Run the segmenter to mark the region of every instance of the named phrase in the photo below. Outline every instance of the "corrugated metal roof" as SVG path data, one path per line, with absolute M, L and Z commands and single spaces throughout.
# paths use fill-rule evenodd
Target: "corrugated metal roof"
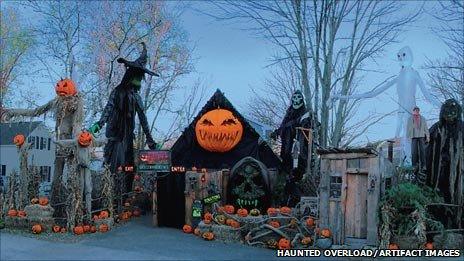
M 43 122 L 39 121 L 33 121 L 31 122 L 22 122 L 4 123 L 0 123 L 0 145 L 13 145 L 13 140 L 14 136 L 18 134 L 22 134 L 27 138 L 33 130 L 34 130 Z
M 377 155 L 377 151 L 372 147 L 362 147 L 342 148 L 334 148 L 328 147 L 330 148 L 322 148 L 317 150 L 317 153 L 321 155 L 325 154 L 329 154 L 348 153 L 362 153 L 373 154 Z

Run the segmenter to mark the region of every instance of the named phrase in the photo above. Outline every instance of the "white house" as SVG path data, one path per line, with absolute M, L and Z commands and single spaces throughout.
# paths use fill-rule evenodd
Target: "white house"
M 17 147 L 14 145 L 13 140 L 14 136 L 18 134 L 22 134 L 26 137 L 26 141 L 32 144 L 28 157 L 28 164 L 30 165 L 39 167 L 41 176 L 40 193 L 45 195 L 49 194 L 51 186 L 52 176 L 54 172 L 55 148 L 51 131 L 45 126 L 43 122 L 37 121 L 32 122 L 0 123 L 0 164 L 1 168 L 0 177 L 0 187 L 6 186 L 7 178 L 14 169 L 19 173 L 19 155 Z

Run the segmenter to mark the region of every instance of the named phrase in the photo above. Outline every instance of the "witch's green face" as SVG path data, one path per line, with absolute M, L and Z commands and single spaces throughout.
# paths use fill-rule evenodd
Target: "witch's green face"
M 137 90 L 141 88 L 141 82 L 143 78 L 143 74 L 141 75 L 134 75 L 134 76 L 131 80 L 130 82 Z

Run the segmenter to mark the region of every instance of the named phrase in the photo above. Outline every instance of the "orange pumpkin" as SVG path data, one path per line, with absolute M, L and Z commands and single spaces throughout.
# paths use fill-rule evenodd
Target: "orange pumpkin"
M 94 225 L 93 224 L 90 228 L 90 231 L 91 233 L 95 233 L 97 230 L 96 226 Z
M 289 240 L 285 238 L 281 238 L 278 243 L 278 248 L 281 249 L 290 249 L 291 245 L 290 240 Z
M 235 213 L 235 209 L 233 205 L 226 205 L 225 204 L 224 209 L 227 214 L 233 214 Z
M 59 81 L 58 81 L 55 87 L 55 92 L 56 90 L 57 95 L 62 96 L 73 96 L 77 94 L 77 91 L 75 83 L 70 79 L 66 78 Z
M 398 245 L 394 243 L 390 243 L 388 247 L 388 249 L 393 250 L 398 250 L 399 248 L 399 246 Z
M 54 225 L 52 229 L 53 232 L 55 233 L 59 233 L 61 231 L 61 227 L 58 225 Z
M 139 186 L 135 186 L 134 191 L 135 189 L 135 192 L 139 193 L 143 191 L 143 188 Z
M 287 215 L 290 215 L 292 211 L 291 208 L 285 206 L 280 208 L 280 213 Z
M 329 229 L 325 228 L 326 229 L 322 229 L 320 232 L 321 237 L 325 238 L 329 238 L 331 235 L 331 231 Z
M 303 237 L 301 240 L 301 244 L 305 245 L 309 245 L 312 241 L 311 237 Z
M 60 233 L 66 233 L 67 231 L 68 230 L 64 227 L 63 226 L 60 230 Z
M 306 221 L 306 226 L 310 228 L 312 228 L 315 224 L 315 223 L 314 219 L 310 217 L 311 218 L 307 218 Z
M 243 208 L 241 208 L 237 210 L 237 215 L 241 217 L 245 217 L 248 216 L 248 210 Z
M 93 138 L 92 134 L 90 132 L 86 131 L 82 131 L 78 136 L 78 144 L 83 147 L 87 147 L 91 145 Z
M 101 224 L 99 227 L 99 232 L 105 233 L 105 232 L 109 231 L 109 226 L 106 224 Z
M 233 219 L 230 223 L 230 226 L 234 228 L 240 228 L 240 223 L 238 221 L 234 220 Z
M 231 225 L 231 222 L 235 221 L 232 219 L 226 219 L 226 223 L 225 224 L 229 226 Z
M 48 205 L 49 201 L 48 198 L 44 197 L 40 197 L 39 199 L 39 203 L 41 206 L 45 206 Z
M 90 232 L 90 225 L 84 225 L 83 228 L 84 233 L 86 233 Z
M 269 224 L 270 225 L 275 228 L 279 228 L 280 227 L 280 223 L 277 221 L 270 221 Z
M 129 212 L 126 211 L 122 213 L 121 218 L 123 220 L 128 220 L 130 217 Z
M 209 241 L 214 239 L 214 234 L 211 232 L 204 232 L 202 236 L 204 239 Z
M 73 229 L 74 234 L 78 235 L 82 235 L 84 233 L 84 229 L 83 226 L 75 226 Z
M 31 200 L 31 204 L 38 204 L 39 203 L 39 199 L 37 198 L 32 198 Z
M 99 216 L 98 215 L 94 215 L 93 218 L 94 222 L 95 221 L 99 219 Z
M 25 140 L 25 136 L 21 134 L 16 134 L 18 135 L 14 136 L 13 142 L 17 147 L 21 147 L 24 144 Z
M 42 226 L 39 224 L 35 224 L 37 225 L 33 225 L 32 228 L 32 233 L 36 234 L 40 234 L 42 231 Z
M 109 217 L 109 215 L 108 211 L 104 210 L 102 211 L 101 211 L 98 217 L 100 218 L 98 219 L 105 219 Z
M 211 222 L 213 218 L 212 214 L 208 212 L 204 214 L 204 221 L 208 221 Z
M 136 174 L 138 175 L 134 175 L 134 180 L 139 181 L 140 179 L 140 175 Z
M 186 224 L 183 226 L 183 232 L 186 233 L 192 233 L 192 227 L 190 225 Z
M 432 242 L 427 242 L 424 246 L 425 249 L 429 250 L 433 250 L 434 248 L 434 246 Z
M 276 216 L 278 212 L 277 209 L 273 208 L 268 208 L 267 210 L 267 214 L 270 216 Z
M 199 228 L 195 228 L 194 230 L 194 234 L 198 236 L 200 236 L 201 232 Z
M 7 214 L 9 217 L 16 217 L 18 214 L 17 210 L 13 209 L 10 209 Z
M 201 118 L 196 122 L 195 129 L 196 138 L 200 146 L 204 149 L 211 152 L 227 152 L 234 148 L 241 140 L 243 132 L 243 127 L 241 122 L 235 117 L 231 111 L 223 109 L 214 109 L 201 116 Z
M 20 210 L 17 212 L 17 216 L 22 218 L 26 217 L 26 212 L 24 210 Z

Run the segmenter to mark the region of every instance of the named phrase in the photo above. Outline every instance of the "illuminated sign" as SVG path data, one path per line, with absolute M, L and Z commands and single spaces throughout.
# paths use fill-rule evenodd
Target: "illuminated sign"
M 220 194 L 214 194 L 216 195 L 209 196 L 203 199 L 203 202 L 206 204 L 211 204 L 219 201 L 221 198 Z
M 185 172 L 185 167 L 181 166 L 172 166 L 171 168 L 171 172 Z
M 140 150 L 138 157 L 138 165 L 137 170 L 140 171 L 166 172 L 170 172 L 171 168 L 171 156 L 169 150 Z

